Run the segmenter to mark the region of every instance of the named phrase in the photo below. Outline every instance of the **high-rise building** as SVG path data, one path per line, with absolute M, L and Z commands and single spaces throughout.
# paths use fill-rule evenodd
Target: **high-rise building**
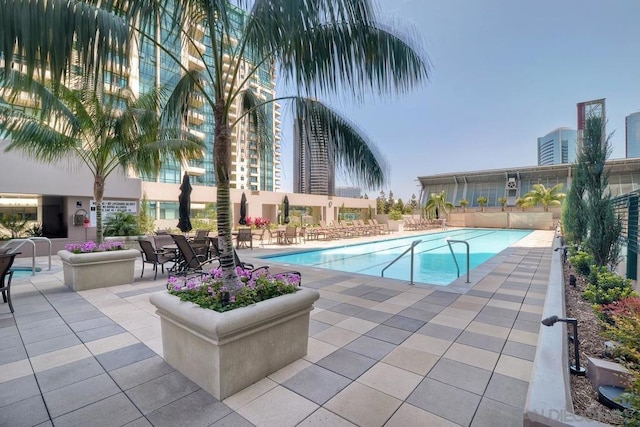
M 547 165 L 571 163 L 575 161 L 576 157 L 577 141 L 577 131 L 566 127 L 561 127 L 550 132 L 543 137 L 538 138 L 538 165 Z
M 625 117 L 625 158 L 635 158 L 640 157 L 640 112 L 636 112 Z
M 335 166 L 329 142 L 329 135 L 321 127 L 318 120 L 311 119 L 307 120 L 296 118 L 294 125 L 294 154 L 293 165 L 294 192 L 299 193 L 325 195 L 335 195 Z
M 580 151 L 582 147 L 584 138 L 584 132 L 586 128 L 587 119 L 594 117 L 601 117 L 603 120 L 603 127 L 604 125 L 602 136 L 603 140 L 602 143 L 606 142 L 606 119 L 605 98 L 582 102 L 577 104 L 577 141 L 578 151 Z
M 266 111 L 266 124 L 273 139 L 273 145 L 269 147 L 259 143 L 258 134 L 249 118 L 243 118 L 231 131 L 231 188 L 256 191 L 277 191 L 281 188 L 280 177 L 281 166 L 280 155 L 280 105 L 276 103 L 265 104 Z M 140 91 L 148 90 L 158 84 L 172 86 L 177 83 L 183 73 L 181 66 L 190 70 L 214 70 L 211 43 L 202 26 L 194 25 L 190 34 L 195 43 L 183 43 L 172 35 L 172 23 L 164 19 L 156 29 L 156 40 L 163 40 L 163 47 L 158 46 L 145 40 L 140 41 L 139 61 L 131 61 L 139 64 L 139 70 L 132 70 L 132 74 L 138 73 Z M 158 177 L 143 177 L 148 181 L 173 184 L 180 183 L 183 172 L 187 171 L 196 185 L 216 186 L 213 157 L 214 131 L 213 111 L 199 94 L 190 100 L 192 109 L 186 118 L 185 128 L 190 134 L 204 141 L 206 146 L 203 159 L 191 160 L 189 164 L 165 163 Z M 250 77 L 243 88 L 253 91 L 258 98 L 265 101 L 275 98 L 275 70 L 269 62 L 259 66 L 259 71 Z M 254 66 L 245 55 L 239 65 L 239 79 L 245 79 Z M 236 121 L 242 112 L 242 97 L 238 97 L 229 114 L 230 123 Z M 236 7 L 232 21 L 241 27 L 246 24 L 246 13 L 241 9 Z M 223 59 L 223 70 L 232 70 L 238 65 L 231 63 L 232 57 L 226 54 Z M 180 57 L 182 64 L 177 64 L 165 50 L 170 50 L 175 57 Z

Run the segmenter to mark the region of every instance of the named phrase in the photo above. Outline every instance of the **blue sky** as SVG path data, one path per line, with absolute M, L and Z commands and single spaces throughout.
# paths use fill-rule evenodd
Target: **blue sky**
M 376 145 L 391 167 L 389 183 L 383 190 L 407 201 L 413 193 L 419 195 L 417 176 L 451 172 L 535 165 L 537 161 L 537 138 L 562 125 L 576 129 L 576 103 L 605 97 L 608 122 L 607 131 L 612 132 L 613 158 L 624 158 L 624 116 L 640 110 L 640 56 L 637 51 L 640 40 L 640 0 L 543 0 L 531 1 L 493 0 L 378 0 L 381 20 L 397 27 L 419 32 L 422 46 L 432 65 L 430 82 L 409 94 L 386 99 L 380 97 L 367 100 L 366 106 L 343 102 L 330 104 L 359 126 Z M 283 191 L 291 191 L 293 184 L 291 119 L 283 120 Z M 370 197 L 377 197 L 380 189 L 366 191 Z M 340 177 L 339 184 L 350 185 L 348 178 Z

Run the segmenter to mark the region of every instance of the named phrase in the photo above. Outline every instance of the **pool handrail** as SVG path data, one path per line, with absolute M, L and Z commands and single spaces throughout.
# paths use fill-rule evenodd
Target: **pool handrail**
M 422 240 L 416 240 L 411 243 L 411 246 L 396 258 L 392 261 L 385 267 L 381 270 L 381 277 L 384 277 L 384 271 L 401 258 L 408 252 L 411 251 L 410 275 L 410 285 L 414 285 L 413 281 L 414 259 L 414 250 L 415 246 L 422 242 Z
M 448 237 L 447 236 L 446 240 L 455 263 L 457 271 L 457 276 L 459 279 L 460 271 L 458 263 L 451 245 L 453 243 L 462 243 L 466 245 L 466 250 L 467 272 L 467 278 L 466 283 L 470 283 L 470 250 L 469 243 L 465 240 L 455 240 Z
M 7 242 L 3 247 L 9 246 L 12 242 L 18 242 L 19 244 L 15 247 L 11 247 L 7 253 L 13 253 L 16 251 L 26 243 L 29 242 L 33 246 L 32 259 L 32 275 L 35 275 L 36 271 L 36 264 L 35 260 L 36 256 L 36 247 L 35 240 L 43 240 L 48 242 L 49 246 L 48 269 L 51 270 L 51 251 L 52 245 L 50 239 L 43 237 L 30 237 L 25 239 L 23 238 L 12 239 Z

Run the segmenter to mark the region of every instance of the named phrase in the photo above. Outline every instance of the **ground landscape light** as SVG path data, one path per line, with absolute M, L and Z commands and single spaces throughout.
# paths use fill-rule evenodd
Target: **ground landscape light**
M 576 365 L 570 365 L 569 368 L 571 373 L 576 375 L 583 376 L 586 374 L 586 369 L 580 366 L 579 353 L 579 343 L 577 325 L 577 319 L 573 318 L 560 318 L 556 315 L 553 315 L 542 320 L 541 323 L 545 326 L 552 326 L 558 322 L 563 322 L 571 324 L 573 327 L 574 360 Z

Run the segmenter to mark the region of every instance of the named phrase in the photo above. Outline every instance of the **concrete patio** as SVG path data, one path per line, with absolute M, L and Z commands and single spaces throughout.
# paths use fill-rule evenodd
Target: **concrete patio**
M 333 271 L 301 267 L 304 286 L 318 289 L 321 295 L 312 312 L 307 356 L 223 401 L 218 401 L 163 362 L 160 322 L 148 300 L 151 293 L 165 290 L 166 274 L 155 281 L 148 268 L 144 279 L 140 279 L 141 263 L 139 259 L 134 284 L 75 293 L 63 286 L 60 262 L 54 257 L 54 270 L 12 282 L 14 316 L 6 304 L 0 304 L 0 426 L 252 426 L 521 426 L 527 391 L 533 365 L 552 256 L 553 231 L 537 231 L 470 273 L 472 284 L 464 284 L 464 276 L 448 287 L 408 285 L 404 282 Z M 239 251 L 243 261 L 284 249 L 269 246 Z M 346 244 L 342 242 L 308 242 L 295 248 Z M 19 259 L 20 265 L 30 265 L 30 260 Z M 46 268 L 46 260 L 38 259 L 39 266 Z M 257 266 L 267 264 L 262 260 L 254 260 Z

